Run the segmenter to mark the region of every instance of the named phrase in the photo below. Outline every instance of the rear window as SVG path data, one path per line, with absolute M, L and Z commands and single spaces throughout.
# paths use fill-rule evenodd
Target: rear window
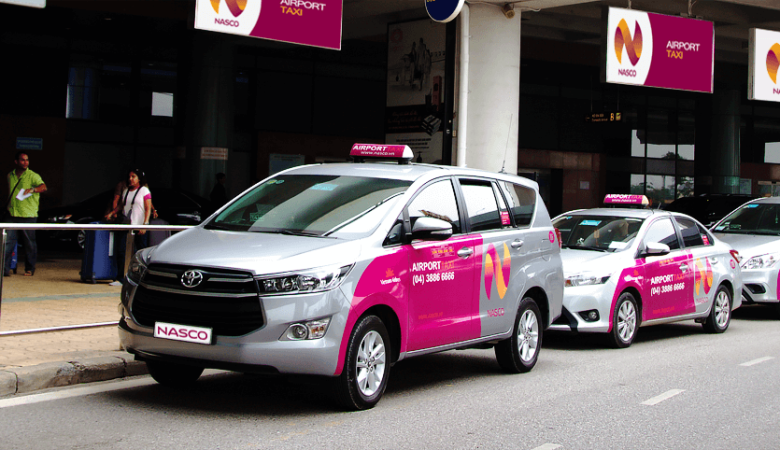
M 516 226 L 527 227 L 532 224 L 536 203 L 536 193 L 533 189 L 520 185 L 508 182 L 498 182 L 507 200 L 510 213 L 514 218 Z

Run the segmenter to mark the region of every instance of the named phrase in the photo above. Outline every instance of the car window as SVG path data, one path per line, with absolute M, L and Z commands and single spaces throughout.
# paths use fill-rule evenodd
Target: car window
M 207 224 L 207 228 L 241 231 L 298 234 L 338 237 L 352 239 L 366 236 L 373 232 L 395 202 L 411 185 L 410 181 L 375 178 L 331 175 L 280 175 L 264 182 L 238 199 Z
M 560 216 L 552 223 L 561 233 L 561 244 L 563 248 L 571 248 L 587 250 L 595 250 L 617 252 L 630 247 L 645 219 L 618 216 L 578 215 Z
M 725 218 L 715 227 L 714 231 L 725 233 L 759 234 L 772 235 L 776 235 L 780 234 L 780 204 L 766 203 L 751 203 L 745 205 Z
M 707 239 L 707 245 L 704 241 L 702 231 L 698 226 L 695 221 L 684 217 L 676 217 L 675 218 L 680 228 L 685 247 L 692 247 L 708 245 L 711 240 Z M 705 232 L 704 236 L 706 236 Z
M 643 241 L 645 244 L 650 243 L 659 243 L 666 244 L 672 250 L 679 249 L 680 247 L 678 238 L 674 227 L 670 218 L 664 218 L 655 221 L 650 225 Z
M 474 232 L 501 229 L 502 225 L 498 206 L 491 182 L 488 181 L 461 179 L 460 183 L 464 198 L 468 215 L 470 227 L 470 231 Z
M 413 199 L 408 208 L 412 228 L 417 219 L 421 217 L 431 217 L 440 219 L 449 222 L 453 228 L 453 234 L 457 234 L 461 233 L 461 229 L 456 199 L 452 183 L 449 179 L 433 183 L 427 186 Z
M 504 193 L 507 200 L 509 209 L 514 218 L 516 226 L 525 227 L 530 226 L 533 219 L 533 215 L 535 210 L 536 193 L 533 189 L 517 184 L 506 182 L 499 182 L 500 187 Z

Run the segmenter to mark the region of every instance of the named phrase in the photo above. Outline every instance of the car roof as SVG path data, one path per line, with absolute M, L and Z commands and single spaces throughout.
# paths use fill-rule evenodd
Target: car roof
M 558 217 L 564 216 L 579 215 L 615 216 L 645 219 L 654 215 L 668 215 L 671 213 L 660 210 L 643 209 L 621 208 L 594 208 L 592 209 L 587 209 L 572 211 L 562 214 Z
M 751 203 L 761 203 L 776 204 L 780 204 L 780 197 L 764 197 L 752 201 Z
M 505 174 L 454 166 L 445 166 L 415 163 L 406 164 L 388 163 L 334 163 L 330 164 L 319 164 L 300 166 L 287 170 L 283 174 L 310 175 L 361 176 L 373 178 L 383 178 L 409 181 L 413 182 L 421 178 L 432 178 L 438 175 L 457 175 L 493 178 L 537 187 L 537 183 L 532 180 L 514 175 Z

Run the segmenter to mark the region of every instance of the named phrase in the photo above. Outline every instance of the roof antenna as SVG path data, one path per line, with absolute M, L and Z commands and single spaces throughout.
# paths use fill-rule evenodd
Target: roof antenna
M 506 157 L 508 150 L 508 144 L 509 138 L 511 135 L 511 128 L 512 124 L 513 114 L 510 115 L 510 120 L 507 139 L 505 147 L 505 154 L 504 159 L 502 163 L 502 167 L 499 173 L 504 174 L 506 174 L 505 167 Z

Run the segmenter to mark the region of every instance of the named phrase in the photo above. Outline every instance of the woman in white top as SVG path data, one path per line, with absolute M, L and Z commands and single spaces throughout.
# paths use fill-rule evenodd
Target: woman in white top
M 123 223 L 128 223 L 134 225 L 148 225 L 152 209 L 151 193 L 147 186 L 145 174 L 142 170 L 136 169 L 128 171 L 127 184 L 127 188 L 124 189 L 121 195 L 121 201 L 114 210 L 109 213 L 105 218 L 109 221 L 116 217 L 119 211 L 122 211 L 124 218 Z M 135 245 L 137 251 L 148 246 L 148 237 L 145 230 L 139 230 L 135 236 Z

